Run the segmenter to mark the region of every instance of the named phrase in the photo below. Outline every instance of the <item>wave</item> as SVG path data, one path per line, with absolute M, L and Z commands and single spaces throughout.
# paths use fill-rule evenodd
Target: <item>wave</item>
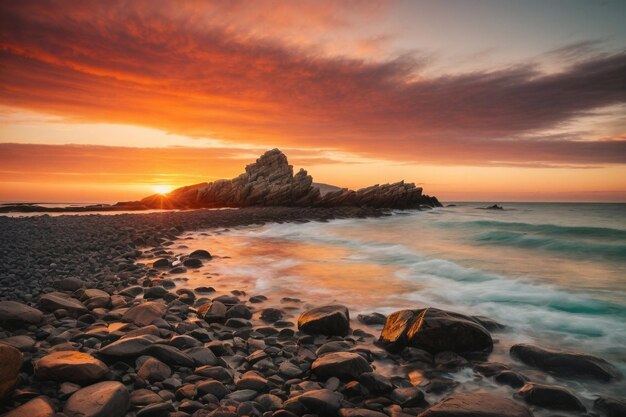
M 540 249 L 567 253 L 576 255 L 583 254 L 587 256 L 596 256 L 616 260 L 622 260 L 626 259 L 626 244 L 614 243 L 603 243 L 584 240 L 566 240 L 527 234 L 520 232 L 496 230 L 477 235 L 472 239 L 480 243 L 504 245 L 530 249 Z
M 447 227 L 451 227 L 464 226 L 472 228 L 493 228 L 501 230 L 511 230 L 520 232 L 535 233 L 548 236 L 560 236 L 573 237 L 596 238 L 616 240 L 626 240 L 626 230 L 612 228 L 585 226 L 568 226 L 552 224 L 538 224 L 518 222 L 507 222 L 488 220 L 476 220 L 474 221 L 441 223 L 440 226 Z

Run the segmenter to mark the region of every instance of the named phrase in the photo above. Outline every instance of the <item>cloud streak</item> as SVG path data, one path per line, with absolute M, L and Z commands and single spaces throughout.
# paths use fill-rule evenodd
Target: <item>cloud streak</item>
M 385 61 L 324 54 L 297 36 L 292 21 L 304 16 L 285 6 L 272 9 L 272 3 L 261 3 L 243 15 L 200 2 L 83 2 L 0 2 L 0 101 L 6 105 L 61 115 L 77 121 L 125 123 L 154 127 L 181 134 L 262 145 L 335 149 L 372 157 L 417 162 L 466 165 L 551 164 L 626 164 L 626 141 L 623 136 L 583 141 L 580 137 L 542 136 L 541 132 L 566 126 L 569 122 L 604 107 L 626 103 L 626 52 L 580 58 L 559 73 L 543 73 L 533 64 L 497 70 L 426 78 L 419 74 L 427 62 L 407 56 Z M 312 18 L 307 29 L 348 26 L 341 10 L 329 3 L 308 4 Z M 254 25 L 254 16 L 265 16 Z M 220 16 L 232 17 L 220 23 Z M 235 1 L 231 7 L 244 7 Z

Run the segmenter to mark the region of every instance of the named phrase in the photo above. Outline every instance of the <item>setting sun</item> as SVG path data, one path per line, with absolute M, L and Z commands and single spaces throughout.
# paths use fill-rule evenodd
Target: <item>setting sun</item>
M 168 185 L 156 185 L 152 187 L 152 188 L 155 193 L 163 195 L 169 193 L 172 189 L 172 187 Z

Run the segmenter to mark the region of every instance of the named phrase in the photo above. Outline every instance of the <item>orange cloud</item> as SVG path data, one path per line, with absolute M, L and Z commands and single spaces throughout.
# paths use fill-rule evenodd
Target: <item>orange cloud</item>
M 611 140 L 581 141 L 582 136 L 542 136 L 541 131 L 557 128 L 598 108 L 626 103 L 626 56 L 624 52 L 580 60 L 559 74 L 545 74 L 530 66 L 431 78 L 418 76 L 423 63 L 408 57 L 385 61 L 332 56 L 320 52 L 296 32 L 300 26 L 308 37 L 317 29 L 349 25 L 347 12 L 329 2 L 302 4 L 306 11 L 274 2 L 209 4 L 202 2 L 85 2 L 22 1 L 0 3 L 0 101 L 5 105 L 61 115 L 75 121 L 121 123 L 148 126 L 186 135 L 285 147 L 332 148 L 378 158 L 446 164 L 494 165 L 495 164 L 626 164 L 626 142 L 621 136 Z M 364 3 L 367 17 L 376 3 Z

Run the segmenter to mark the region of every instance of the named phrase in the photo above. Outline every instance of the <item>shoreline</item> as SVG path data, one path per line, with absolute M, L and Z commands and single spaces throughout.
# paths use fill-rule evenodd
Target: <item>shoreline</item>
M 179 280 L 185 274 L 172 271 L 188 263 L 188 268 L 210 262 L 201 256 L 184 256 L 180 265 L 171 261 L 181 232 L 279 222 L 301 222 L 360 217 L 379 217 L 389 213 L 373 209 L 308 209 L 264 208 L 102 216 L 80 216 L 0 218 L 1 257 L 9 272 L 2 276 L 2 300 L 20 300 L 47 312 L 38 322 L 6 327 L 4 333 L 33 337 L 21 350 L 26 364 L 54 351 L 75 348 L 101 361 L 108 371 L 97 377 L 67 385 L 69 376 L 41 372 L 27 365 L 21 370 L 26 379 L 12 398 L 15 402 L 0 409 L 6 411 L 39 395 L 25 393 L 28 389 L 52 398 L 52 407 L 71 417 L 76 407 L 67 399 L 79 394 L 98 380 L 120 381 L 109 401 L 116 405 L 140 416 L 162 416 L 255 415 L 282 417 L 307 414 L 369 417 L 419 415 L 437 416 L 441 398 L 454 393 L 458 383 L 449 373 L 469 367 L 488 379 L 504 372 L 516 384 L 515 369 L 504 369 L 495 363 L 457 354 L 429 355 L 422 350 L 408 347 L 400 353 L 389 353 L 376 343 L 383 323 L 380 317 L 350 318 L 350 331 L 323 335 L 325 331 L 298 331 L 293 319 L 303 310 L 301 301 L 263 299 L 264 294 L 248 294 L 235 287 L 218 289 L 219 297 L 214 291 L 187 289 Z M 528 416 L 532 407 L 537 416 L 550 415 L 548 410 L 506 397 L 498 387 L 491 393 L 481 392 L 458 399 L 463 403 L 494 401 L 502 416 Z M 405 373 L 386 376 L 377 371 L 384 362 Z M 60 299 L 42 303 L 41 295 L 61 292 Z M 150 267 L 159 259 L 169 259 L 166 269 Z M 160 348 L 143 345 L 140 350 L 123 341 L 154 344 Z M 497 339 L 497 323 L 483 323 Z M 303 292 L 303 302 L 319 307 L 327 303 L 308 300 Z M 19 228 L 19 244 L 7 238 Z M 592 409 L 594 404 L 585 399 L 583 408 Z M 321 326 L 334 327 L 335 318 Z M 89 358 L 76 365 L 84 368 Z M 55 257 L 62 261 L 44 264 Z M 580 409 L 570 415 L 582 415 Z M 17 263 L 15 254 L 23 256 Z

